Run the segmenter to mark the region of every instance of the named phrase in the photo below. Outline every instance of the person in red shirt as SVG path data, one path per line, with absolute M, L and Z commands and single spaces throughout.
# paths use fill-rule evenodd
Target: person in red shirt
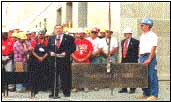
M 48 40 L 45 40 L 45 34 L 41 32 L 38 33 L 38 38 L 34 40 L 32 40 L 32 44 L 31 44 L 33 48 L 35 48 L 37 43 L 39 43 L 39 45 L 42 41 L 47 48 L 48 44 Z
M 9 38 L 8 37 L 8 32 L 3 32 L 2 35 L 2 55 L 4 56 L 8 56 L 13 54 L 13 48 L 14 42 Z
M 93 48 L 92 44 L 89 40 L 85 39 L 85 32 L 84 34 L 83 30 L 79 29 L 78 33 L 76 33 L 75 38 L 76 36 L 75 42 L 76 46 L 76 50 L 75 51 L 72 55 L 73 61 L 73 63 L 79 63 L 90 64 L 90 57 L 92 53 L 93 49 Z M 84 91 L 87 92 L 90 90 L 88 88 L 84 88 Z M 77 88 L 73 88 L 72 91 L 75 92 L 77 91 Z
M 45 33 L 41 32 L 39 32 L 38 35 L 38 39 L 33 42 L 32 41 L 32 45 L 34 48 L 32 51 L 32 58 L 30 60 L 30 68 L 29 66 L 31 73 L 32 71 L 32 91 L 31 95 L 33 95 L 30 97 L 35 98 L 35 96 L 38 92 L 38 91 L 42 90 L 46 90 L 50 87 L 49 80 L 50 82 L 49 77 L 50 79 L 49 71 L 50 65 L 49 67 L 48 51 L 48 45 L 47 47 L 48 43 L 46 39 L 45 41 Z
M 14 43 L 11 38 L 8 37 L 8 32 L 3 32 L 2 35 L 2 70 L 6 71 L 7 72 L 14 72 L 15 68 L 13 66 L 13 47 Z M 7 87 L 9 87 L 9 91 L 15 91 L 15 86 L 11 84 Z
M 48 41 L 50 36 L 50 33 L 46 32 L 45 36 L 45 40 Z
M 13 30 L 9 30 L 8 34 L 8 38 L 12 38 L 12 35 L 14 31 Z
M 78 32 L 76 36 L 79 38 L 76 38 L 75 42 L 76 46 L 76 50 L 72 55 L 72 57 L 75 63 L 81 63 L 90 64 L 90 60 L 89 59 L 93 50 L 93 48 L 92 43 L 88 40 L 84 38 L 85 33 L 81 30 L 81 31 Z
M 34 30 L 31 34 L 31 39 L 34 40 L 37 38 L 36 33 Z

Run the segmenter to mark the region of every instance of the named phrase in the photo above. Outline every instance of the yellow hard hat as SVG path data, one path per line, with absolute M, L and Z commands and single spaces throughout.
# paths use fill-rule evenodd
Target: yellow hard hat
M 68 32 L 68 27 L 64 27 L 63 31 L 66 32 Z
M 14 37 L 18 38 L 18 34 L 19 35 L 17 32 L 13 32 L 15 33 L 12 33 L 12 37 Z
M 27 39 L 26 34 L 25 32 L 19 32 L 19 38 L 22 39 Z
M 84 28 L 84 32 L 86 33 L 90 33 L 92 31 L 88 28 Z
M 103 28 L 99 31 L 102 32 L 106 32 L 106 29 Z

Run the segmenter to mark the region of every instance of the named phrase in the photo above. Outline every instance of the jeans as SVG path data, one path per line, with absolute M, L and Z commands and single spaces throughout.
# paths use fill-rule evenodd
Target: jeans
M 16 84 L 16 91 L 20 91 L 25 90 L 25 87 L 24 89 L 23 84 Z
M 102 60 L 101 56 L 98 56 L 91 59 L 91 64 L 98 64 L 102 63 L 101 58 Z
M 156 65 L 157 66 L 156 54 L 152 59 L 149 65 L 148 66 L 148 88 L 144 88 L 142 89 L 143 91 L 143 95 L 146 96 L 154 96 L 158 97 L 158 90 L 159 92 L 158 84 L 157 69 Z M 150 54 L 147 54 L 140 56 L 140 63 L 144 63 L 144 61 L 148 59 L 149 55 Z

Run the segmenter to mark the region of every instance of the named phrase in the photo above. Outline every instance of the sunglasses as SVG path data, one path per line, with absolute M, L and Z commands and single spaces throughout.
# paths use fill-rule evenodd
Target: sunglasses
M 97 32 L 93 31 L 90 33 L 97 34 Z

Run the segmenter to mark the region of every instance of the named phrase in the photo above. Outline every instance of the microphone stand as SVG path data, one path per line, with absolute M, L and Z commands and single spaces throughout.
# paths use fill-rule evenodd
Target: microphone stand
M 55 90 L 56 92 L 56 80 L 57 82 L 56 77 L 56 69 L 57 71 L 56 66 L 56 54 L 55 56 L 55 65 L 54 63 L 55 70 L 55 74 L 54 87 L 54 91 L 53 89 L 54 93 L 53 95 L 54 95 L 53 98 L 54 99 L 60 98 L 54 94 L 56 93 Z M 55 54 L 56 52 L 56 45 L 55 47 Z M 55 40 L 55 46 L 56 44 L 56 38 Z

